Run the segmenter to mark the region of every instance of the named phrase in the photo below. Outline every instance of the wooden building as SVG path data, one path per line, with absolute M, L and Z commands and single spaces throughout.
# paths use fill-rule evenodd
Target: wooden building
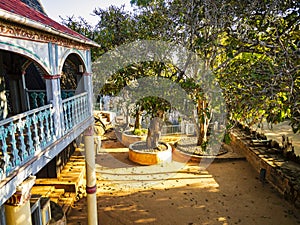
M 56 170 L 45 170 L 45 165 L 50 166 L 52 161 L 56 166 L 56 158 L 78 137 L 91 128 L 93 124 L 91 66 L 91 46 L 96 48 L 97 44 L 68 28 L 54 21 L 47 16 L 38 0 L 1 0 L 0 5 L 0 215 L 0 224 L 29 224 L 34 222 L 27 221 L 19 222 L 9 221 L 11 217 L 19 218 L 20 214 L 24 215 L 24 211 L 28 210 L 27 206 L 31 188 L 35 181 L 35 175 L 44 168 L 45 176 L 55 176 Z

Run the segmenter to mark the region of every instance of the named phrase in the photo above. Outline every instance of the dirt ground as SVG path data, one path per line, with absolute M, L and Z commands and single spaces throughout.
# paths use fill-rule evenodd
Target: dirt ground
M 287 202 L 268 184 L 260 181 L 257 173 L 246 160 L 227 161 L 214 163 L 209 165 L 189 164 L 178 162 L 176 158 L 170 164 L 151 166 L 140 166 L 130 162 L 128 158 L 128 149 L 112 142 L 107 144 L 103 143 L 103 147 L 97 155 L 97 171 L 98 225 L 128 225 L 132 224 L 166 225 L 240 224 L 251 225 L 287 225 L 300 224 L 300 210 L 296 209 Z M 86 198 L 83 198 L 74 205 L 67 218 L 68 224 L 73 225 L 87 224 L 87 213 Z

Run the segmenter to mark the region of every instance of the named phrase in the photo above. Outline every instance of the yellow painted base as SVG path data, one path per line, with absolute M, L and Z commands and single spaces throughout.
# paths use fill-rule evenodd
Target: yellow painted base
M 134 144 L 129 146 L 129 159 L 132 161 L 137 163 L 141 165 L 153 165 L 165 162 L 171 162 L 172 160 L 172 149 L 170 145 L 168 144 L 166 144 L 168 148 L 166 149 L 168 150 L 157 152 L 148 152 L 136 151 L 131 148 Z
M 30 206 L 30 201 L 25 201 L 27 202 L 20 206 L 17 206 L 5 205 L 5 211 L 6 221 L 6 225 L 32 225 L 31 215 Z

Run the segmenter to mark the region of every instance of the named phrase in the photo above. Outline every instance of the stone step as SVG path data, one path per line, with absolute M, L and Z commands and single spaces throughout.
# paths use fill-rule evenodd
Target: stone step
M 31 194 L 37 194 L 41 195 L 45 197 L 49 197 L 51 194 L 55 189 L 55 187 L 53 186 L 33 186 L 31 190 Z
M 37 179 L 36 184 L 38 186 L 49 186 L 51 185 L 55 187 L 55 189 L 65 189 L 66 192 L 72 192 L 76 193 L 76 191 L 78 188 L 78 183 L 76 179 L 69 180 L 65 179 L 59 180 L 55 178 L 46 179 L 42 179 L 44 180 L 42 181 L 39 179 Z
M 64 194 L 65 193 L 65 189 L 55 189 L 49 196 L 51 200 L 53 199 L 57 199 L 57 200 L 61 198 Z
M 68 169 L 72 170 L 75 169 L 75 170 L 79 169 L 82 170 L 85 166 L 85 164 L 78 162 L 74 162 L 76 163 L 67 163 L 63 168 L 63 170 L 70 170 Z
M 77 199 L 76 198 L 76 194 L 71 192 L 66 192 L 65 195 L 67 197 L 61 197 L 58 201 L 57 203 L 61 206 L 63 211 L 65 215 L 67 215 L 70 208 L 74 203 Z
M 31 191 L 31 194 L 34 195 L 41 195 L 43 197 L 49 197 L 51 201 L 52 201 L 56 203 L 58 202 L 60 198 L 64 195 L 65 191 L 64 189 L 57 189 L 53 186 L 34 186 Z
M 44 196 L 48 197 L 54 202 L 61 206 L 65 214 L 69 209 L 78 199 L 84 195 L 85 171 L 85 158 L 80 150 L 81 149 L 76 149 L 76 150 L 67 163 L 62 169 L 60 173 L 57 178 L 52 178 L 36 179 L 36 183 L 33 189 L 32 188 L 32 193 L 40 194 Z
M 58 176 L 61 177 L 70 176 L 71 174 L 75 174 L 79 176 L 79 175 L 84 174 L 84 170 L 80 169 L 63 169 L 62 172 L 63 173 Z
M 75 158 L 70 158 L 69 162 L 65 165 L 67 166 L 68 165 L 74 165 L 72 164 L 76 165 L 81 166 L 85 164 L 84 157 L 83 155 L 81 159 L 81 157 L 75 157 L 77 158 L 73 157 Z

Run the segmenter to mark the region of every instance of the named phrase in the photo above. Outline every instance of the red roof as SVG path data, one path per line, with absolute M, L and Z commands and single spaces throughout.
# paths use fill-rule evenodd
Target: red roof
M 0 9 L 2 9 L 11 13 L 16 14 L 19 16 L 24 17 L 46 26 L 50 27 L 55 30 L 63 33 L 81 40 L 87 41 L 91 43 L 92 41 L 82 35 L 63 25 L 62 25 L 48 17 L 42 13 L 32 8 L 31 8 L 21 1 L 19 0 L 1 0 L 0 3 Z

